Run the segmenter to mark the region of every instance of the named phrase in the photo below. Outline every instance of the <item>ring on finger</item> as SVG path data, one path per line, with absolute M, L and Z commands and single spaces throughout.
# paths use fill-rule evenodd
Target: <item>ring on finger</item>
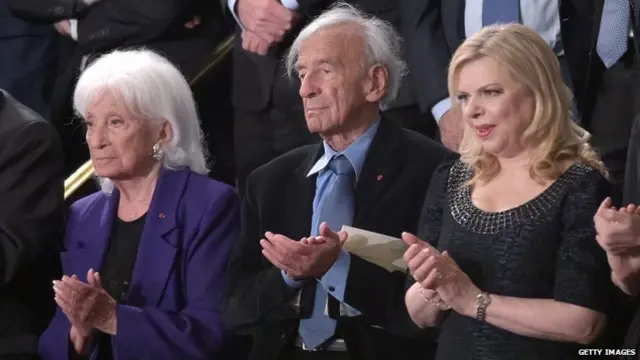
M 441 280 L 443 279 L 443 275 L 439 272 L 436 272 L 435 276 L 437 280 Z

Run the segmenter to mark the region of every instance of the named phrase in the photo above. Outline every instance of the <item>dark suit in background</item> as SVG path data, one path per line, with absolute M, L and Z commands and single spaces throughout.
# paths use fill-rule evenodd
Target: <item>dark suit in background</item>
M 233 87 L 232 98 L 234 110 L 234 119 L 236 171 L 240 193 L 244 193 L 245 181 L 251 171 L 278 156 L 297 147 L 319 141 L 318 137 L 309 133 L 306 124 L 299 92 L 300 84 L 298 80 L 289 81 L 285 74 L 284 67 L 281 60 L 302 28 L 336 1 L 328 0 L 298 0 L 300 7 L 296 11 L 304 17 L 267 55 L 263 56 L 242 49 L 241 28 L 237 26 L 233 54 Z M 400 123 L 429 137 L 433 137 L 436 131 L 430 114 L 421 114 L 417 106 L 412 86 L 404 86 L 400 90 L 396 99 L 390 109 L 385 109 L 391 119 Z M 357 0 L 348 1 L 365 12 L 387 21 L 399 28 L 402 21 L 398 12 L 398 4 L 406 0 Z
M 640 203 L 640 116 L 636 116 L 632 129 L 629 143 L 628 156 L 626 166 L 624 196 L 624 204 L 631 203 L 637 204 Z M 640 7 L 640 0 L 630 0 L 634 11 L 633 15 L 634 25 L 634 29 L 638 29 L 638 25 L 640 24 L 640 12 L 637 11 Z M 634 61 L 640 61 L 640 48 L 638 38 L 636 35 L 634 44 L 636 56 Z
M 606 70 L 596 50 L 604 0 L 557 0 L 560 20 L 560 34 L 566 61 L 565 81 L 572 85 L 582 125 L 593 134 L 592 142 L 602 155 L 606 165 L 610 168 L 613 183 L 617 185 L 616 203 L 620 201 L 626 154 L 627 144 L 633 118 L 640 108 L 640 83 L 634 59 L 635 47 L 630 45 L 627 54 L 610 69 Z M 426 111 L 448 96 L 446 77 L 451 56 L 465 38 L 465 0 L 417 0 L 400 2 L 402 16 L 413 19 L 406 23 L 410 51 L 408 63 L 414 73 L 411 77 L 417 90 L 420 106 Z
M 254 345 L 250 360 L 276 360 L 282 353 L 294 347 L 300 319 L 310 315 L 315 292 L 315 282 L 307 283 L 300 292 L 288 286 L 283 279 L 280 271 L 263 257 L 259 242 L 265 232 L 281 233 L 292 239 L 307 237 L 311 233 L 312 205 L 316 188 L 316 175 L 306 177 L 312 166 L 324 153 L 322 144 L 305 146 L 287 153 L 254 171 L 247 181 L 247 193 L 243 201 L 241 235 L 230 260 L 231 284 L 226 309 L 230 327 L 242 329 L 254 335 Z M 429 139 L 401 127 L 383 116 L 369 150 L 355 189 L 355 212 L 353 226 L 399 238 L 403 231 L 415 232 L 423 200 L 433 171 L 450 152 Z M 408 317 L 404 301 L 405 289 L 405 274 L 398 272 L 390 273 L 352 254 L 344 298 L 344 302 L 361 312 L 362 316 L 351 318 L 340 315 L 338 301 L 329 297 L 329 315 L 338 320 L 338 329 L 353 360 L 428 359 L 434 345 L 427 339 L 412 337 L 423 335 Z
M 13 16 L 9 11 L 9 0 L 0 0 L 0 87 L 11 93 L 14 98 L 46 118 L 48 118 L 49 106 L 53 84 L 55 80 L 58 56 L 58 43 L 59 37 L 53 26 L 47 25 L 34 25 Z
M 54 311 L 53 292 L 50 282 L 59 276 L 60 265 L 56 255 L 60 248 L 64 214 L 63 191 L 63 162 L 61 145 L 54 128 L 36 113 L 19 103 L 7 93 L 0 89 L 0 200 L 0 280 L 0 360 L 36 359 L 38 335 L 44 330 Z
M 203 66 L 202 57 L 213 51 L 217 44 L 231 31 L 223 19 L 222 11 L 215 1 L 201 0 L 135 0 L 103 0 L 88 7 L 79 0 L 10 0 L 14 15 L 36 23 L 48 23 L 71 18 L 78 19 L 78 33 L 77 46 L 71 59 L 57 81 L 51 112 L 52 121 L 61 129 L 65 143 L 65 152 L 67 159 L 67 173 L 71 172 L 88 159 L 88 153 L 84 144 L 84 131 L 79 124 L 68 124 L 73 117 L 71 103 L 74 85 L 84 63 L 114 49 L 133 46 L 143 46 L 160 53 L 178 66 L 187 78 L 193 78 Z M 209 150 L 215 158 L 213 172 L 219 172 L 222 178 L 225 172 L 233 173 L 229 170 L 232 154 L 223 152 L 221 148 L 227 140 L 230 149 L 231 126 L 230 110 L 219 107 L 213 110 L 208 105 L 213 103 L 221 107 L 224 102 L 213 99 L 222 96 L 213 90 L 223 87 L 222 94 L 229 92 L 224 86 L 229 84 L 224 82 L 211 84 L 215 89 L 208 89 L 211 98 L 199 99 L 199 108 L 205 131 L 213 134 Z M 192 29 L 185 28 L 184 24 L 195 16 L 201 17 L 201 24 Z

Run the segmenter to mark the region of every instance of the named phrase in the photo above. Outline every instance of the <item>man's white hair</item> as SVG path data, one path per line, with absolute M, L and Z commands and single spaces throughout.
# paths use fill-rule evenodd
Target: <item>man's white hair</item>
M 364 52 L 362 61 L 358 65 L 367 70 L 372 66 L 378 64 L 384 66 L 388 73 L 388 82 L 385 95 L 381 101 L 381 108 L 386 108 L 396 97 L 406 71 L 406 66 L 401 56 L 402 48 L 402 40 L 395 29 L 390 23 L 364 13 L 347 3 L 337 3 L 306 26 L 294 41 L 286 57 L 286 68 L 289 78 L 293 78 L 296 71 L 296 63 L 299 55 L 301 44 L 307 39 L 321 30 L 345 24 L 354 24 L 359 26 L 362 30 L 364 45 Z M 402 1 L 413 1 L 411 0 L 398 0 Z
M 151 51 L 143 49 L 139 50 L 118 50 L 102 56 L 90 65 L 81 75 L 77 83 L 73 97 L 74 109 L 79 116 L 86 118 L 88 106 L 106 91 L 113 95 L 126 106 L 129 111 L 137 117 L 149 121 L 151 125 L 160 125 L 165 119 L 172 125 L 173 137 L 164 147 L 163 167 L 171 169 L 186 167 L 199 174 L 208 174 L 206 148 L 198 117 L 195 102 L 189 85 L 179 70 L 165 58 Z M 109 195 L 113 189 L 113 183 L 104 177 L 100 181 L 101 189 Z

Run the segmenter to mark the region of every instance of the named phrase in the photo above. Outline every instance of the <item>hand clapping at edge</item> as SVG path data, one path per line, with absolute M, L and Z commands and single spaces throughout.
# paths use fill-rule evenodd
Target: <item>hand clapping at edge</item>
M 475 305 L 477 295 L 481 293 L 480 289 L 475 286 L 471 280 L 459 267 L 446 251 L 442 253 L 424 241 L 409 233 L 403 233 L 402 238 L 410 246 L 403 257 L 408 266 L 410 273 L 423 288 L 435 291 L 446 306 L 438 303 L 438 307 L 444 310 L 448 307 L 462 315 L 475 316 Z

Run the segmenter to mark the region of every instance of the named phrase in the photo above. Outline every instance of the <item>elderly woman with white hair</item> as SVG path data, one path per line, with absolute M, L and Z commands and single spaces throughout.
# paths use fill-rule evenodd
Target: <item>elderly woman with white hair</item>
M 212 359 L 221 347 L 223 336 L 220 305 L 227 280 L 227 258 L 239 228 L 239 199 L 232 188 L 208 178 L 205 152 L 195 106 L 189 86 L 178 70 L 164 58 L 150 51 L 116 51 L 98 59 L 80 77 L 74 95 L 74 107 L 86 124 L 86 137 L 96 174 L 100 180 L 101 191 L 79 200 L 71 208 L 66 228 L 65 249 L 61 256 L 64 276 L 53 284 L 58 309 L 48 328 L 41 337 L 39 351 L 43 359 L 70 359 L 83 354 L 95 359 Z

